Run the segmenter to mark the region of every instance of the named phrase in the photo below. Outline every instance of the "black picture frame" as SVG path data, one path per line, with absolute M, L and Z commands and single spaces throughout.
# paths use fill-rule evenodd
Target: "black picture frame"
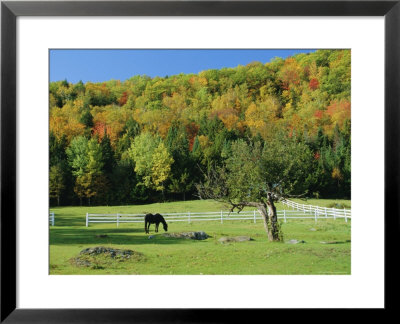
M 400 0 L 390 1 L 260 1 L 85 1 L 1 1 L 1 243 L 1 323 L 132 323 L 157 322 L 163 323 L 236 322 L 240 315 L 251 316 L 254 320 L 258 316 L 264 316 L 268 309 L 249 310 L 239 309 L 207 309 L 25 309 L 16 309 L 16 276 L 16 162 L 16 26 L 16 19 L 20 16 L 384 16 L 385 22 L 385 203 L 385 311 L 395 308 L 395 298 L 389 298 L 399 280 L 394 267 L 389 265 L 398 253 L 391 255 L 388 250 L 399 233 L 399 161 L 400 149 L 399 144 L 400 62 Z M 374 195 L 372 187 L 370 195 Z

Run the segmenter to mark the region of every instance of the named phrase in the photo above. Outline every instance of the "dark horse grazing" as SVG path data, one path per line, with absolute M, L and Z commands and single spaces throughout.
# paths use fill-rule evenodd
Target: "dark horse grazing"
M 164 224 L 163 225 L 164 230 L 166 231 L 168 230 L 168 226 L 162 215 L 158 214 L 146 214 L 145 217 L 145 233 L 149 233 L 149 230 L 150 224 L 155 224 L 155 232 L 158 232 L 158 228 L 160 223 Z

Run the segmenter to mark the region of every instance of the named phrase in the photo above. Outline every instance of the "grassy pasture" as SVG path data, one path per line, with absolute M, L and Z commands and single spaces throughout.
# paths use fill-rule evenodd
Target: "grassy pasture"
M 50 228 L 50 274 L 88 274 L 92 275 L 119 274 L 182 274 L 205 275 L 216 274 L 220 275 L 239 274 L 351 274 L 351 222 L 345 223 L 343 219 L 331 220 L 320 219 L 316 224 L 313 220 L 290 220 L 286 223 L 282 223 L 282 228 L 286 242 L 293 239 L 306 241 L 302 244 L 269 243 L 261 219 L 255 224 L 249 220 L 224 221 L 223 225 L 219 221 L 179 222 L 169 222 L 169 232 L 196 231 L 204 231 L 211 237 L 203 241 L 167 238 L 162 236 L 163 231 L 161 225 L 159 233 L 154 233 L 154 225 L 151 225 L 150 234 L 144 234 L 144 223 L 122 224 L 117 228 L 116 223 L 102 224 L 92 224 L 86 229 L 85 224 L 85 213 L 110 213 L 183 212 L 218 211 L 226 208 L 222 205 L 213 201 L 188 201 L 182 202 L 132 206 L 68 207 L 52 208 L 56 216 L 56 226 Z M 144 257 L 127 260 L 101 258 L 93 260 L 93 266 L 87 267 L 77 266 L 71 261 L 84 248 L 102 246 L 123 249 L 129 249 L 142 253 Z M 252 237 L 253 241 L 223 244 L 219 243 L 218 239 L 223 236 L 238 236 L 245 235 Z M 311 200 L 303 203 L 325 206 L 335 203 L 350 205 L 350 201 Z M 104 238 L 96 237 L 103 234 L 108 236 Z M 282 205 L 278 204 L 277 209 L 283 209 Z M 322 241 L 331 243 L 323 245 Z M 149 235 L 155 236 L 149 240 Z

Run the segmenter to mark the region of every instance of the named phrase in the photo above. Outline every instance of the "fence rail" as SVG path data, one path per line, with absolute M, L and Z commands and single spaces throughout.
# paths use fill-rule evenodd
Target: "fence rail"
M 167 222 L 187 222 L 189 223 L 199 221 L 218 221 L 222 223 L 225 221 L 244 220 L 252 220 L 255 224 L 257 220 L 262 220 L 262 217 L 257 210 L 245 211 L 239 213 L 234 213 L 226 211 L 212 212 L 205 212 L 165 213 L 161 213 Z M 351 218 L 351 215 L 327 209 L 325 213 L 325 208 L 323 212 L 304 212 L 297 210 L 280 210 L 276 213 L 278 214 L 278 219 L 283 219 L 285 223 L 289 219 L 314 219 L 315 223 L 319 219 L 329 219 L 344 218 L 347 223 L 347 218 Z M 120 213 L 112 214 L 98 214 L 86 213 L 86 227 L 88 227 L 90 223 L 116 223 L 118 227 L 120 223 L 144 223 L 144 218 L 145 214 L 124 214 Z
M 348 218 L 351 218 L 351 209 L 342 209 L 323 207 L 304 204 L 300 204 L 290 200 L 283 200 L 282 203 L 287 206 L 292 208 L 294 210 L 301 211 L 304 213 L 311 214 L 319 216 L 322 216 L 331 217 L 335 219 L 338 218 L 345 218 L 346 223 Z
M 53 227 L 55 224 L 55 214 L 54 212 L 50 212 L 49 215 L 49 222 Z

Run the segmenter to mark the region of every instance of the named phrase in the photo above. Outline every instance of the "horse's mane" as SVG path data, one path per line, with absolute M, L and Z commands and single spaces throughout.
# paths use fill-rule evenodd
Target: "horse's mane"
M 155 217 L 159 218 L 161 222 L 162 222 L 165 226 L 166 222 L 162 215 L 158 213 L 154 215 Z

